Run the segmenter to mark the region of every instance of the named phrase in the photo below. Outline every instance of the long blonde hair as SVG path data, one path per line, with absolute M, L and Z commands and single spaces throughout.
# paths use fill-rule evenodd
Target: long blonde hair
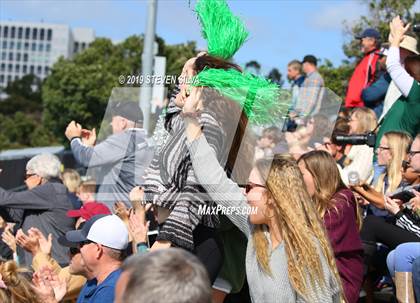
M 387 165 L 386 173 L 380 175 L 376 184 L 375 189 L 379 192 L 383 192 L 384 188 L 384 179 L 386 175 L 388 178 L 388 187 L 385 193 L 392 192 L 396 190 L 400 184 L 402 180 L 402 173 L 401 169 L 402 165 L 402 161 L 405 160 L 412 141 L 411 137 L 407 134 L 402 132 L 392 131 L 384 134 L 383 136 L 387 139 L 390 150 L 389 150 L 392 156 L 391 162 Z
M 30 275 L 31 277 L 30 270 L 18 266 L 15 261 L 8 261 L 0 265 L 0 273 L 5 284 L 7 289 L 0 288 L 0 302 L 9 303 L 18 303 L 22 302 L 29 303 L 41 303 L 31 286 Z
M 328 211 L 338 211 L 335 205 L 336 200 L 332 197 L 339 191 L 347 188 L 342 179 L 339 171 L 336 162 L 328 152 L 322 151 L 311 151 L 304 154 L 298 159 L 298 163 L 302 160 L 305 164 L 306 168 L 313 177 L 315 188 L 315 192 L 312 198 L 314 200 L 316 208 L 322 219 L 325 215 Z M 357 226 L 361 231 L 363 219 L 360 207 L 356 203 L 355 207 L 356 221 Z
M 297 293 L 311 302 L 311 287 L 319 281 L 319 285 L 328 287 L 323 272 L 320 254 L 324 256 L 337 284 L 341 289 L 341 283 L 332 250 L 323 225 L 306 190 L 303 178 L 296 162 L 290 156 L 276 155 L 272 161 L 264 159 L 257 161 L 256 166 L 262 177 L 266 179 L 266 186 L 268 190 L 268 194 L 274 201 L 275 211 L 274 218 L 281 231 L 288 262 L 288 273 L 291 285 Z M 271 270 L 269 266 L 269 245 L 262 225 L 255 225 L 253 232 L 253 240 L 256 251 L 258 264 L 266 274 L 271 275 Z
M 305 164 L 306 168 L 313 177 L 315 188 L 315 192 L 313 198 L 318 212 L 322 219 L 326 212 L 331 209 L 336 209 L 332 198 L 335 193 L 342 189 L 345 189 L 346 187 L 342 180 L 336 163 L 330 154 L 324 151 L 311 151 L 304 154 L 298 159 L 298 163 L 302 160 Z
M 375 113 L 372 109 L 364 107 L 358 107 L 353 109 L 350 116 L 355 115 L 355 116 L 359 121 L 357 132 L 360 133 L 367 133 L 372 131 L 376 128 L 377 124 L 377 118 Z

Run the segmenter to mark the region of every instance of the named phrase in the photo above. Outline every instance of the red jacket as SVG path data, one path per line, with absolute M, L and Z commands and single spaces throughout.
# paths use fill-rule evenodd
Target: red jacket
M 374 80 L 374 76 L 376 71 L 376 67 L 379 55 L 375 53 L 377 51 L 375 50 L 367 54 L 366 54 L 359 64 L 357 65 L 349 82 L 347 93 L 345 101 L 345 107 L 363 107 L 364 103 L 361 97 L 362 90 L 372 84 Z

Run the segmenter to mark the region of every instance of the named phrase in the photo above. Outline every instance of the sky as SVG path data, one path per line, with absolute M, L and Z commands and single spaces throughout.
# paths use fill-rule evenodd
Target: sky
M 276 66 L 285 76 L 287 68 L 287 63 L 293 59 L 301 59 L 307 54 L 312 54 L 321 59 L 329 58 L 336 66 L 345 58 L 341 45 L 351 37 L 345 35 L 343 21 L 354 22 L 367 12 L 366 4 L 358 0 L 227 0 L 231 10 L 243 19 L 250 33 L 248 40 L 237 53 L 234 58 L 237 63 L 244 64 L 251 60 L 257 60 L 266 72 Z M 0 0 L 0 20 L 27 21 L 67 24 L 73 27 L 84 27 L 93 28 L 97 37 L 107 37 L 116 42 L 122 41 L 130 35 L 144 33 L 146 23 L 148 0 L 30 0 Z M 193 10 L 194 1 L 184 0 L 158 0 L 156 33 L 169 44 L 183 43 L 192 40 L 196 41 L 199 48 L 206 48 L 206 42 L 200 37 L 200 28 Z

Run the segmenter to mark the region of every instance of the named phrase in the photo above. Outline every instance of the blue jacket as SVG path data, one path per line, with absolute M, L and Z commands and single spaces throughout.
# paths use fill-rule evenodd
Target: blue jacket
M 377 116 L 380 117 L 382 113 L 383 109 L 383 102 L 389 86 L 391 79 L 390 75 L 386 71 L 371 85 L 362 91 L 362 98 L 366 106 L 374 110 Z

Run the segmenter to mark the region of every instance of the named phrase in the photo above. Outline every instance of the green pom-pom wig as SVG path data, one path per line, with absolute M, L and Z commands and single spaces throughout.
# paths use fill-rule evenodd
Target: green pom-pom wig
M 208 53 L 213 56 L 222 58 L 227 60 L 231 58 L 243 44 L 247 38 L 249 34 L 243 22 L 231 12 L 225 0 L 198 0 L 195 7 L 196 12 L 201 25 L 203 38 L 207 40 L 208 44 Z
M 207 68 L 202 71 L 196 76 L 192 82 L 192 86 L 204 86 L 214 88 L 222 94 L 240 104 L 251 123 L 260 125 L 275 124 L 279 122 L 279 118 L 283 118 L 286 114 L 290 103 L 290 99 L 282 93 L 277 85 L 266 79 L 232 69 L 227 70 Z M 245 42 L 249 34 L 243 22 L 231 12 L 225 0 L 198 0 L 195 7 L 196 13 L 201 25 L 203 38 L 207 40 L 208 44 L 208 54 L 212 56 L 229 60 Z
M 219 69 L 204 69 L 191 82 L 191 86 L 201 86 L 210 87 L 215 89 L 224 96 L 229 98 L 240 104 L 249 120 L 252 124 L 263 125 L 277 124 L 286 116 L 290 103 L 290 95 L 287 91 L 282 90 L 274 83 L 264 78 L 255 76 L 250 73 L 242 72 L 232 69 L 227 70 Z

